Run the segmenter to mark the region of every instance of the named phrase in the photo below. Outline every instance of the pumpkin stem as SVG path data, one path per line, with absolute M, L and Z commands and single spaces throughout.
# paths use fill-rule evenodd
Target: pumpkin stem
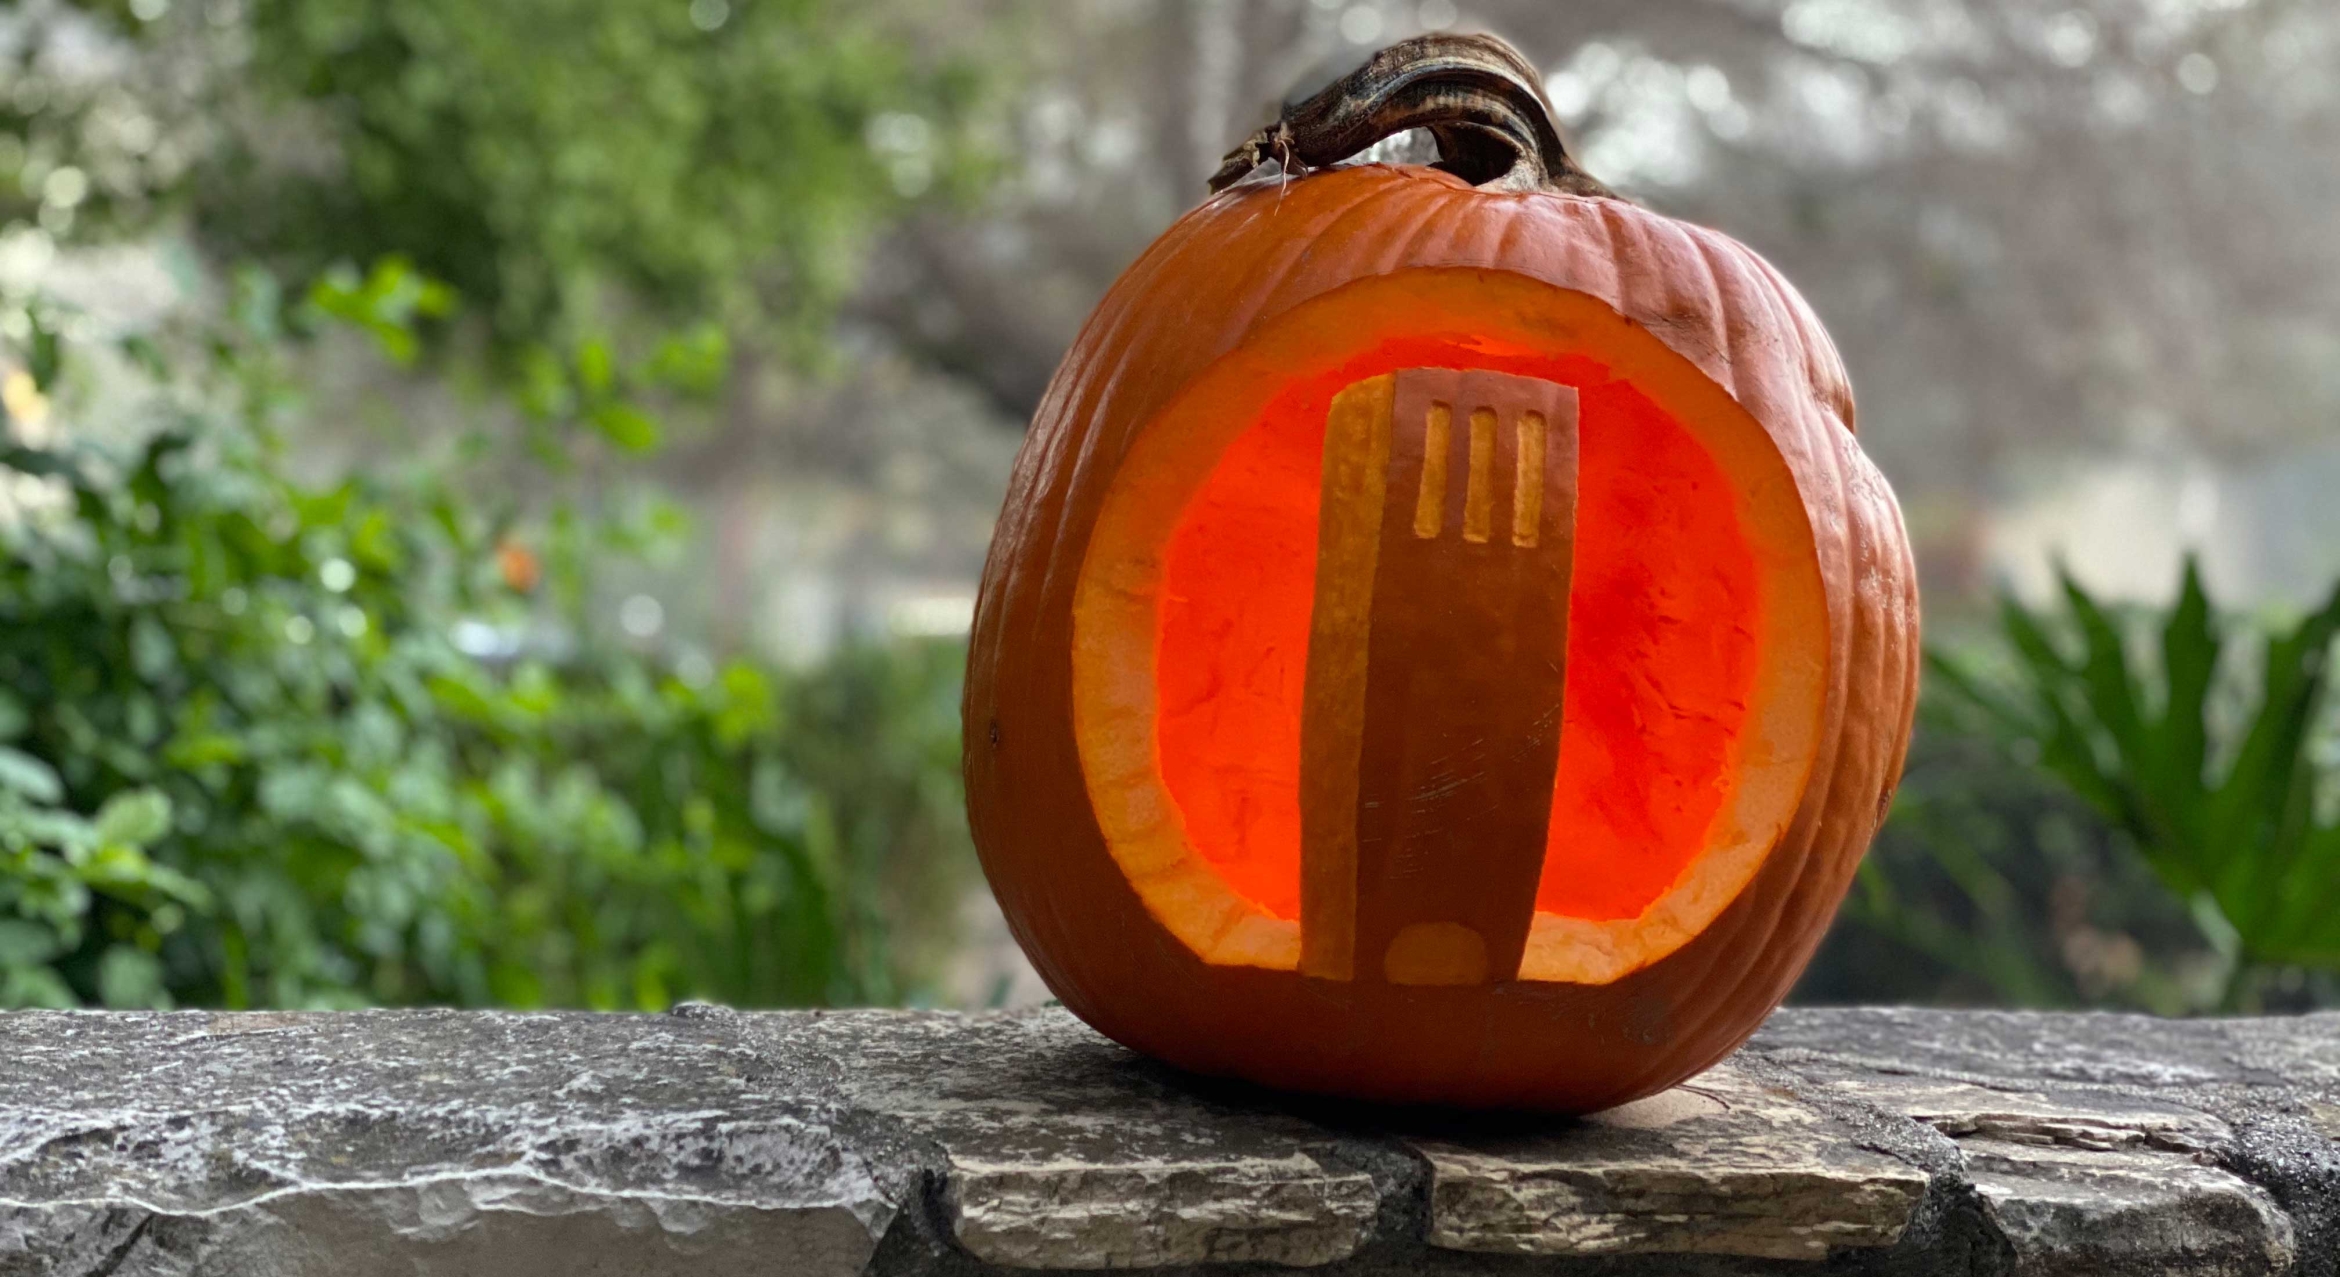
M 1440 157 L 1435 166 L 1477 185 L 1509 190 L 1541 190 L 1607 197 L 1615 194 L 1575 164 L 1560 136 L 1537 70 L 1515 47 L 1495 36 L 1431 33 L 1384 48 L 1354 72 L 1305 101 L 1285 108 L 1278 122 L 1256 133 L 1228 154 L 1208 185 L 1215 192 L 1229 187 L 1272 158 L 1289 174 L 1334 165 L 1386 138 L 1413 128 L 1427 129 L 1435 140 Z

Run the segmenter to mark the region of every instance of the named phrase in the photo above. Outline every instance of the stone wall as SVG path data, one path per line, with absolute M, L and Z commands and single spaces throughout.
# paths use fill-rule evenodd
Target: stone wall
M 1299 1265 L 1330 1274 L 2332 1274 L 2340 1254 L 2340 1017 L 2180 1022 L 2127 1017 L 1877 1010 L 1784 1011 L 1735 1059 L 1678 1090 L 1584 1121 L 1366 1111 L 1188 1079 L 1123 1052 L 1057 1010 L 990 1016 L 895 1012 L 753 1013 L 687 1006 L 666 1017 L 438 1012 L 0 1015 L 0 1277 L 492 1274 L 982 1274 L 1014 1269 L 1263 1272 Z

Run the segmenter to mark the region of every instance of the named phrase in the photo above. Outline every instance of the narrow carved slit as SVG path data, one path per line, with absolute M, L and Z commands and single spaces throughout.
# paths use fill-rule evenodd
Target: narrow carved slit
M 1428 411 L 1424 439 L 1424 458 L 1413 523 L 1414 536 L 1429 540 L 1438 536 L 1442 530 L 1447 478 L 1447 457 L 1449 452 L 1452 410 L 1450 405 L 1434 402 Z
M 1490 539 L 1493 500 L 1492 475 L 1497 415 L 1492 409 L 1482 407 L 1472 410 L 1469 421 L 1469 449 L 1463 532 L 1463 539 L 1473 543 L 1485 543 Z
M 1538 533 L 1542 512 L 1547 422 L 1541 413 L 1530 411 L 1523 414 L 1516 424 L 1518 460 L 1511 535 L 1514 546 L 1531 549 L 1538 544 Z

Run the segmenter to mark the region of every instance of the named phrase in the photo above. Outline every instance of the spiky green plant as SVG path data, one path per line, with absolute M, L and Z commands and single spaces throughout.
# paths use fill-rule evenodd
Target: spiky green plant
M 1942 689 L 1984 711 L 2016 744 L 2126 834 L 2163 883 L 2189 903 L 2203 932 L 2234 962 L 2226 1004 L 2245 1004 L 2259 974 L 2278 967 L 2340 968 L 2340 822 L 2326 800 L 2335 771 L 2325 753 L 2333 642 L 2340 633 L 2340 591 L 2296 624 L 2267 632 L 2251 661 L 2221 623 L 2194 561 L 2188 558 L 2175 605 L 2156 624 L 2116 613 L 2065 574 L 2062 617 L 2004 598 L 1999 623 L 2014 657 L 2011 674 L 1996 679 L 1937 652 L 1928 661 Z

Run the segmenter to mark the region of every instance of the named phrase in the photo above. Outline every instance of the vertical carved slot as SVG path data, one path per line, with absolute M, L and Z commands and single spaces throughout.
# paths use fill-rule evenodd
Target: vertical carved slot
M 1517 423 L 1517 446 L 1518 458 L 1511 538 L 1514 545 L 1523 549 L 1538 546 L 1542 514 L 1547 422 L 1541 413 L 1529 411 L 1522 414 Z
M 1492 408 L 1480 407 L 1472 410 L 1469 419 L 1468 459 L 1463 530 L 1463 538 L 1469 542 L 1483 544 L 1490 540 L 1493 502 L 1493 477 L 1497 415 Z
M 1418 539 L 1436 538 L 1442 530 L 1446 499 L 1447 459 L 1450 446 L 1452 407 L 1445 403 L 1432 403 L 1429 408 L 1425 425 L 1423 462 L 1413 521 L 1413 533 Z

